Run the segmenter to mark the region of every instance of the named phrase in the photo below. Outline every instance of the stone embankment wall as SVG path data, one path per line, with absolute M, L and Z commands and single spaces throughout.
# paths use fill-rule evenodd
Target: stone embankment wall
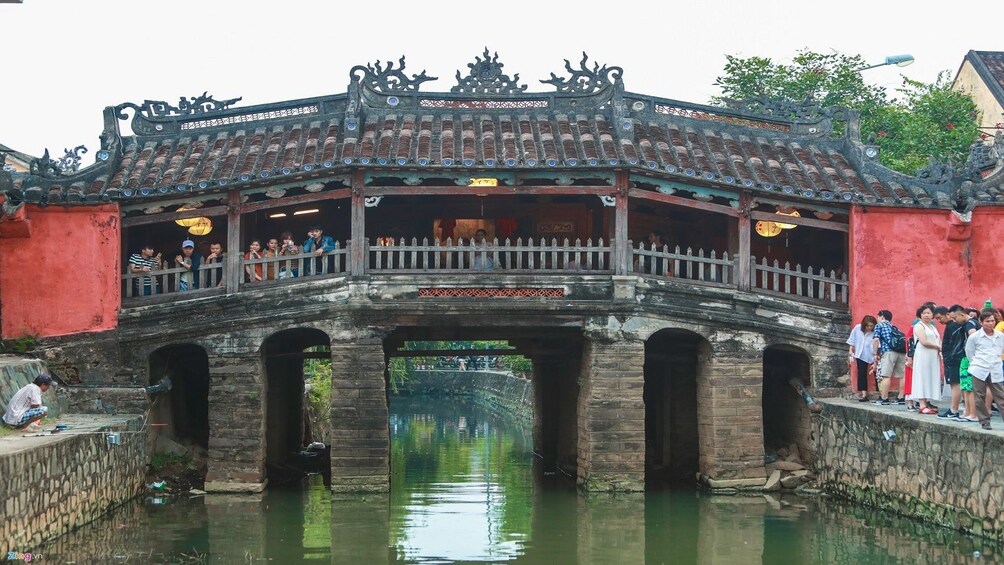
M 533 391 L 531 381 L 505 372 L 488 371 L 431 370 L 414 372 L 403 386 L 398 387 L 397 394 L 404 395 L 457 396 L 473 399 L 496 410 L 511 414 L 528 421 L 533 418 Z
M 146 433 L 138 433 L 142 426 L 142 416 L 119 416 L 113 424 L 99 427 L 94 433 L 59 436 L 6 438 L 0 449 L 0 538 L 4 554 L 9 551 L 26 552 L 36 548 L 45 541 L 60 536 L 101 516 L 110 509 L 131 499 L 141 492 L 147 459 Z M 110 444 L 105 431 L 119 431 L 119 445 Z
M 1004 433 L 982 431 L 978 425 L 938 421 L 932 416 L 920 416 L 886 408 L 854 406 L 844 400 L 822 400 L 824 412 L 813 418 L 814 435 L 817 440 L 816 470 L 819 482 L 827 491 L 856 502 L 1004 542 Z M 887 441 L 882 432 L 895 431 L 895 438 Z

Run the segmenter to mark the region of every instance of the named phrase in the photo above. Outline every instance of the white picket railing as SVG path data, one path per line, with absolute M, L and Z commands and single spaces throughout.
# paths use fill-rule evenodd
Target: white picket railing
M 476 243 L 471 240 L 413 239 L 387 245 L 372 245 L 367 240 L 364 270 L 368 273 L 398 274 L 448 272 L 452 273 L 479 272 L 489 276 L 489 271 L 505 274 L 533 273 L 572 274 L 613 274 L 613 242 L 600 240 L 521 239 Z M 631 252 L 630 271 L 643 276 L 664 277 L 711 285 L 739 288 L 737 256 L 711 250 L 639 244 L 628 242 Z M 846 305 L 850 297 L 846 273 L 804 266 L 750 257 L 750 290 L 757 292 Z M 318 255 L 311 253 L 241 260 L 243 286 L 287 279 L 344 274 L 349 272 L 350 245 L 336 242 L 334 250 Z M 205 293 L 223 287 L 224 262 L 202 265 L 193 274 L 182 268 L 159 269 L 146 273 L 127 273 L 122 275 L 124 299 L 181 292 L 187 278 L 190 293 Z
M 334 274 L 343 274 L 349 272 L 349 256 L 350 246 L 347 242 L 344 246 L 336 240 L 334 250 L 317 254 L 311 252 L 292 255 L 281 255 L 273 257 L 249 258 L 242 258 L 242 268 L 244 272 L 242 280 L 247 284 L 292 278 L 322 276 Z
M 190 271 L 179 267 L 167 269 L 156 269 L 147 273 L 127 273 L 122 276 L 123 286 L 122 290 L 124 298 L 130 298 L 157 295 L 182 291 L 182 280 L 188 280 L 188 291 L 195 292 L 210 290 L 219 286 L 222 282 L 222 269 L 219 264 L 201 266 L 193 273 L 191 278 L 183 277 Z
M 810 266 L 804 268 L 799 264 L 791 266 L 790 262 L 785 262 L 782 267 L 777 260 L 770 262 L 763 257 L 758 264 L 755 257 L 751 257 L 751 288 L 763 291 L 815 300 L 847 304 L 849 295 L 847 275 L 831 269 L 828 275 L 823 267 L 816 270 Z
M 481 244 L 459 240 L 455 243 L 450 238 L 444 241 L 412 238 L 411 242 L 404 241 L 388 245 L 372 245 L 368 246 L 366 268 L 367 272 L 421 273 L 441 271 L 462 272 L 501 271 L 507 273 L 565 273 L 572 271 L 599 273 L 613 273 L 613 266 L 611 260 L 612 246 L 602 240 L 559 240 L 552 238 L 549 242 L 542 238 L 536 245 L 532 239 L 505 240 L 501 242 L 497 239 Z
M 735 259 L 726 252 L 719 253 L 712 249 L 706 254 L 702 247 L 695 252 L 689 246 L 684 252 L 679 245 L 671 249 L 666 245 L 659 247 L 652 243 L 647 249 L 644 243 L 639 243 L 637 247 L 632 246 L 632 258 L 631 267 L 633 272 L 646 275 L 673 277 L 706 283 L 736 286 L 736 270 Z

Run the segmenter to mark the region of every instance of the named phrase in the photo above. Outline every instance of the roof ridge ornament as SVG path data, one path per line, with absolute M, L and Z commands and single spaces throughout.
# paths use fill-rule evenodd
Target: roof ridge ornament
M 835 107 L 824 108 L 813 98 L 811 94 L 807 94 L 805 99 L 800 102 L 784 99 L 762 96 L 740 100 L 726 100 L 726 108 L 745 114 L 751 114 L 775 120 L 803 122 L 817 122 L 827 117 L 840 118 L 840 109 Z
M 560 92 L 578 94 L 591 94 L 615 84 L 620 80 L 623 74 L 623 69 L 618 66 L 609 67 L 605 64 L 601 67 L 598 62 L 594 62 L 592 69 L 587 66 L 588 56 L 584 50 L 579 65 L 579 69 L 573 69 L 569 60 L 565 59 L 565 69 L 571 76 L 567 78 L 560 78 L 552 72 L 549 79 L 540 81 L 541 83 L 553 85 Z
M 927 166 L 917 171 L 915 178 L 925 184 L 940 188 L 948 187 L 954 184 L 955 174 L 954 168 L 951 162 L 943 163 L 940 162 L 932 155 Z
M 78 172 L 82 158 L 80 154 L 89 152 L 84 145 L 80 145 L 71 150 L 64 148 L 64 155 L 58 159 L 52 159 L 49 154 L 49 150 L 45 149 L 43 156 L 32 160 L 29 164 L 29 168 L 30 174 L 39 176 L 43 178 L 52 178 L 60 176 L 69 175 Z
M 425 69 L 419 74 L 412 74 L 410 79 L 404 72 L 406 56 L 402 55 L 399 60 L 397 69 L 392 61 L 388 61 L 385 69 L 379 60 L 372 64 L 353 66 L 349 73 L 352 80 L 361 82 L 371 89 L 380 92 L 407 92 L 412 91 L 417 92 L 421 83 L 438 79 L 427 75 Z M 362 74 L 357 76 L 357 72 Z
M 462 77 L 459 69 L 456 74 L 458 85 L 451 88 L 451 93 L 486 94 L 519 94 L 526 91 L 528 85 L 518 85 L 519 73 L 515 74 L 512 78 L 500 71 L 504 65 L 498 62 L 498 55 L 496 51 L 492 56 L 486 46 L 483 53 L 484 60 L 476 55 L 474 62 L 467 65 L 471 70 L 467 77 Z
M 130 102 L 122 103 L 115 107 L 116 114 L 119 119 L 127 119 L 123 109 L 132 108 L 139 114 L 148 119 L 155 118 L 166 118 L 207 113 L 226 109 L 242 99 L 242 97 L 218 101 L 204 91 L 202 95 L 188 98 L 180 97 L 178 105 L 174 106 L 165 101 L 159 101 L 145 100 L 141 106 Z

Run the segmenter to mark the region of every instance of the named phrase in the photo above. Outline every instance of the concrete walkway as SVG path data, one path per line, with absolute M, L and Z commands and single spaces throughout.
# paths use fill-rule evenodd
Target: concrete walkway
M 829 404 L 840 405 L 857 409 L 886 414 L 891 414 L 903 419 L 921 422 L 927 422 L 960 430 L 968 430 L 981 434 L 990 434 L 1004 437 L 1004 418 L 998 415 L 992 416 L 991 420 L 992 430 L 983 430 L 978 422 L 960 422 L 953 420 L 940 418 L 935 415 L 926 415 L 908 411 L 906 405 L 896 405 L 882 406 L 874 404 L 870 401 L 864 402 L 843 398 L 816 398 L 823 405 Z M 939 413 L 950 407 L 950 401 L 946 399 L 935 403 L 938 407 Z
M 39 431 L 33 432 L 12 429 L 5 427 L 0 432 L 0 456 L 3 456 L 62 441 L 69 437 L 84 434 L 102 434 L 112 431 L 119 431 L 125 433 L 138 433 L 136 432 L 126 432 L 131 422 L 137 422 L 131 427 L 138 430 L 142 416 L 133 414 L 116 415 L 74 414 L 64 414 L 56 418 L 46 418 L 41 424 Z M 70 426 L 65 430 L 53 432 L 55 426 L 60 424 Z

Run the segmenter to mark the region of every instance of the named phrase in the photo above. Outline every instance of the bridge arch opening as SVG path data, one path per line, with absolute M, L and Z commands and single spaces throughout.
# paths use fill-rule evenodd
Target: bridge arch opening
M 645 342 L 644 383 L 646 463 L 646 485 L 651 486 L 670 484 L 693 483 L 699 467 L 699 444 L 697 398 L 697 383 L 710 356 L 710 345 L 702 336 L 690 331 L 679 329 L 663 329 L 654 334 Z
M 388 392 L 391 402 L 398 407 L 420 407 L 426 402 L 447 405 L 440 398 L 463 397 L 479 406 L 478 411 L 520 436 L 526 430 L 526 456 L 534 455 L 533 464 L 540 476 L 575 478 L 577 473 L 578 435 L 578 382 L 582 360 L 583 342 L 581 331 L 549 327 L 399 327 L 385 339 L 384 350 L 388 360 Z M 403 373 L 410 375 L 409 379 L 401 380 Z M 391 421 L 392 435 L 396 426 Z
M 268 337 L 261 348 L 265 370 L 265 413 L 266 469 L 270 481 L 298 480 L 308 473 L 322 473 L 326 478 L 330 476 L 330 459 L 328 452 L 330 437 L 328 433 L 329 415 L 324 397 L 330 402 L 331 378 L 330 338 L 325 332 L 311 328 L 297 328 L 281 331 Z M 321 399 L 312 410 L 310 395 Z M 307 385 L 308 376 L 312 382 Z
M 763 356 L 763 372 L 762 409 L 764 447 L 766 456 L 776 455 L 780 459 L 809 464 L 811 456 L 810 442 L 811 424 L 810 411 L 798 389 L 799 385 L 807 388 L 811 383 L 811 358 L 805 350 L 791 345 L 775 345 L 765 348 Z
M 161 347 L 149 355 L 149 367 L 150 385 L 158 386 L 159 392 L 153 393 L 150 414 L 151 422 L 158 424 L 158 441 L 154 450 L 171 452 L 173 443 L 205 452 L 208 448 L 209 428 L 208 412 L 209 376 L 208 354 L 201 346 L 193 344 L 175 344 Z M 159 441 L 161 437 L 170 441 Z

